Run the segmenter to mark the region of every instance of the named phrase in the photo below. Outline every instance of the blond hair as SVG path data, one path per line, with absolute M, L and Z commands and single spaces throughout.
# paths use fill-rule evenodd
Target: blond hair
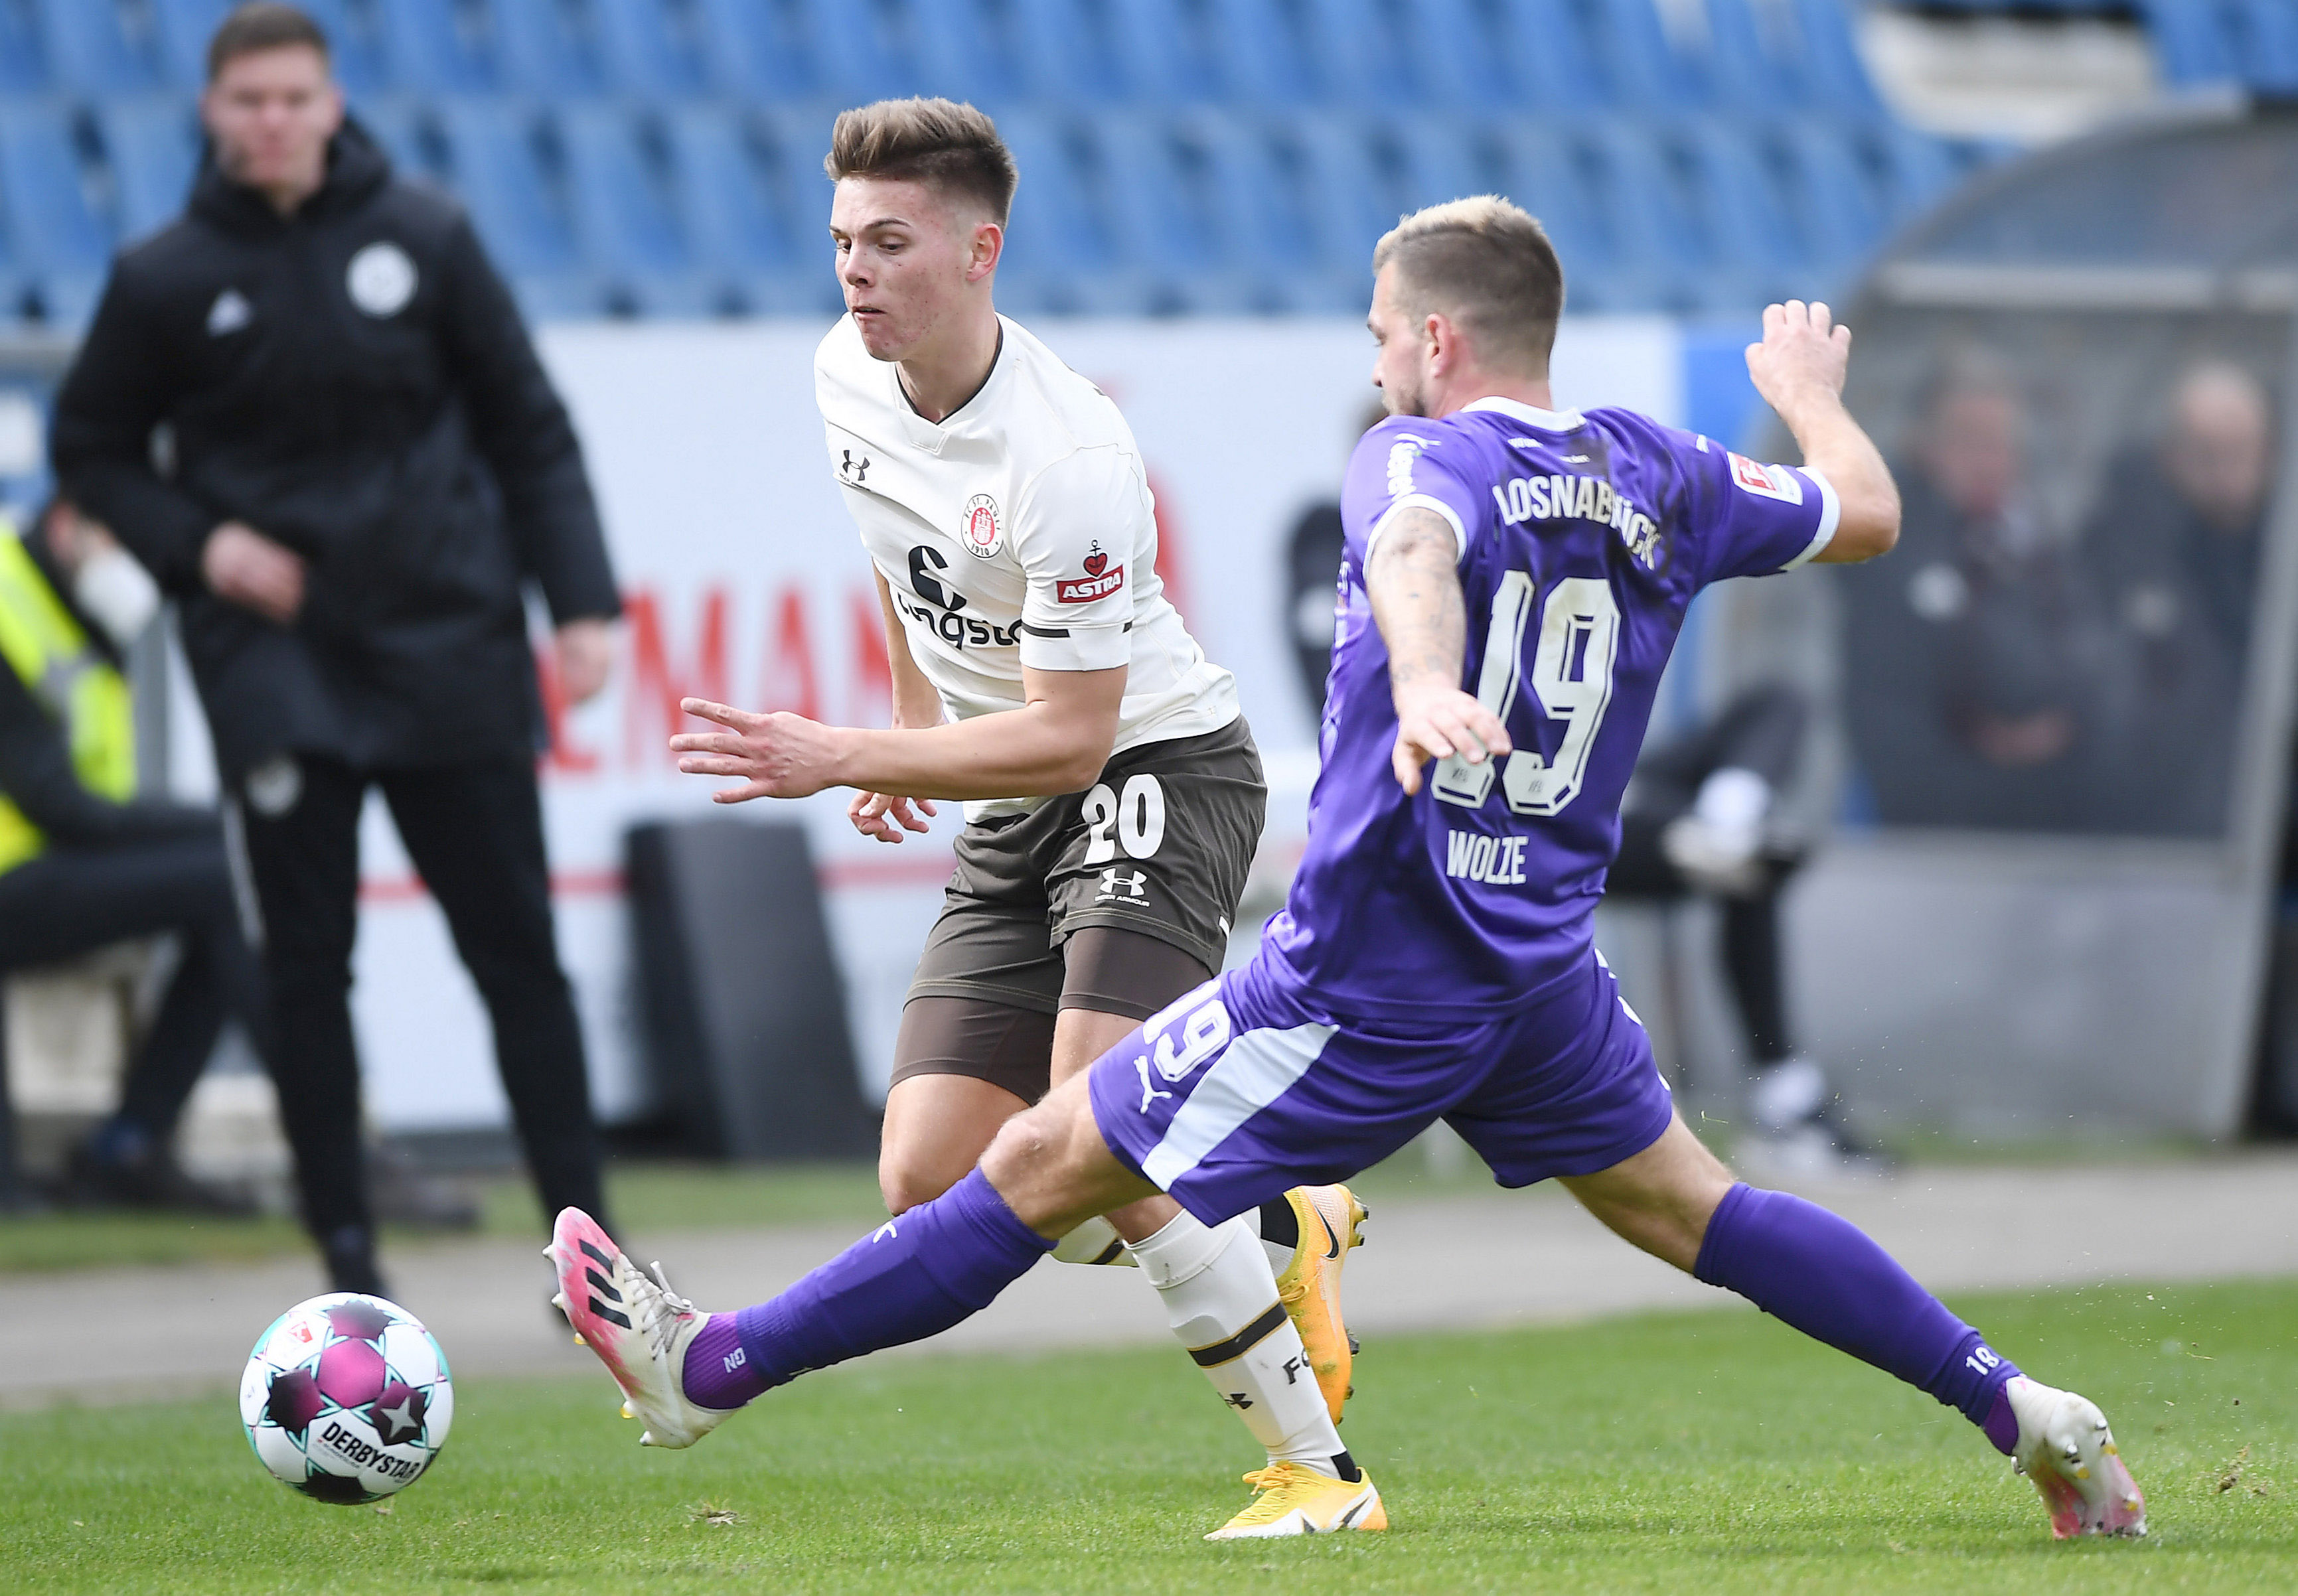
M 920 182 L 980 204 L 1002 227 L 1006 221 L 1018 180 L 1017 166 L 988 116 L 973 106 L 937 97 L 883 101 L 842 111 L 836 119 L 824 169 L 833 181 L 856 176 Z
M 1396 299 L 1416 321 L 1434 313 L 1448 316 L 1469 333 L 1487 358 L 1544 373 L 1564 303 L 1564 278 L 1555 251 L 1538 220 L 1500 196 L 1479 195 L 1431 206 L 1405 217 L 1377 243 L 1372 259 L 1376 275 L 1392 263 L 1397 267 Z

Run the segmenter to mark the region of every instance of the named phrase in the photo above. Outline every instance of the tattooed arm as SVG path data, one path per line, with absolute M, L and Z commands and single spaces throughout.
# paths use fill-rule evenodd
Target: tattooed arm
M 1392 691 L 1400 727 L 1392 761 L 1396 777 L 1406 794 L 1418 792 L 1426 763 L 1458 752 L 1472 764 L 1509 753 L 1511 745 L 1500 720 L 1461 687 L 1466 644 L 1465 606 L 1457 572 L 1459 543 L 1450 523 L 1433 512 L 1415 507 L 1400 510 L 1383 528 L 1367 562 L 1366 580 L 1374 614 L 1389 653 Z

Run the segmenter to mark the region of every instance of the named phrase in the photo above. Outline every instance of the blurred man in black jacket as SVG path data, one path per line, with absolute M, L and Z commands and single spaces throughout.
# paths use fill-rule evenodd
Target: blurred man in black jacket
M 377 786 L 491 1011 L 501 1076 L 546 1213 L 599 1201 L 598 1159 L 580 1032 L 555 945 L 535 770 L 540 697 L 526 633 L 525 588 L 537 585 L 557 624 L 557 668 L 570 702 L 604 685 L 619 604 L 576 439 L 509 298 L 459 206 L 434 190 L 397 180 L 376 144 L 344 115 L 321 33 L 295 8 L 258 2 L 233 12 L 212 40 L 203 109 L 211 146 L 182 219 L 120 256 L 56 408 L 53 448 L 58 474 L 181 602 L 184 640 L 244 835 L 277 1016 L 283 1109 L 310 1224 L 339 1288 L 376 1289 L 371 1221 L 361 1185 L 357 1066 L 347 999 L 356 919 L 358 820 L 367 787 Z
M 212 811 L 136 798 L 135 729 L 121 656 L 158 608 L 157 591 L 104 529 L 60 500 L 44 511 L 24 539 L 0 524 L 0 973 L 57 962 L 122 941 L 170 932 L 181 937 L 179 955 L 150 1029 L 131 1058 L 118 1111 L 74 1152 L 66 1189 L 75 1199 L 223 1210 L 244 1205 L 183 1177 L 169 1150 L 176 1123 L 231 1012 L 263 1051 L 264 1016 L 259 970 L 240 931 L 221 826 Z

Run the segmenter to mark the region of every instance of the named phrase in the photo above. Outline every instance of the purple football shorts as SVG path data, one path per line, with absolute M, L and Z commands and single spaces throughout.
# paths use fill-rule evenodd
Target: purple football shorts
M 1440 1117 L 1454 1127 L 1507 1188 L 1604 1170 L 1651 1146 L 1669 1124 L 1673 1103 L 1641 1025 L 1621 997 L 1613 974 L 1592 953 L 1583 969 L 1518 1013 L 1471 1024 L 1442 1022 L 1440 999 L 1426 1025 L 1339 1020 L 1304 1004 L 1261 958 L 1198 987 L 1149 1020 L 1091 1066 L 1089 1088 L 1097 1126 L 1114 1154 L 1208 1224 L 1219 1223 L 1300 1185 L 1342 1181 L 1392 1155 Z

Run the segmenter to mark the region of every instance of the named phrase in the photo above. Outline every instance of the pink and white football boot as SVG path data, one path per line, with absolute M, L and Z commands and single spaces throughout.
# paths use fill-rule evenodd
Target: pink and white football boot
M 2087 1534 L 2142 1536 L 2146 1533 L 2144 1499 L 2119 1452 L 2102 1411 L 2085 1397 L 2019 1376 L 2009 1380 L 2004 1390 L 2019 1425 L 2013 1467 L 2034 1483 L 2046 1505 L 2054 1539 Z
M 622 1416 L 645 1420 L 641 1445 L 687 1448 L 736 1411 L 706 1408 L 687 1399 L 682 1386 L 686 1349 L 709 1317 L 672 1291 L 658 1262 L 651 1278 L 634 1268 L 601 1226 L 581 1210 L 569 1206 L 558 1214 L 551 1244 L 543 1252 L 557 1271 L 560 1289 L 552 1300 L 574 1327 L 578 1339 L 597 1355 L 625 1393 Z

